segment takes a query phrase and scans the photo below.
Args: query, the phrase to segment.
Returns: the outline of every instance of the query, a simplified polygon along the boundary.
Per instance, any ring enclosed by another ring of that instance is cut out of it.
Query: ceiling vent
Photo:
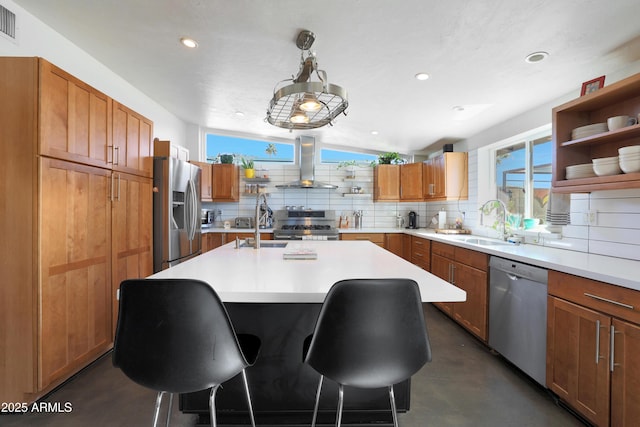
[[[16,14],[11,11],[0,4],[0,35],[14,42],[18,41],[17,40],[16,23]]]

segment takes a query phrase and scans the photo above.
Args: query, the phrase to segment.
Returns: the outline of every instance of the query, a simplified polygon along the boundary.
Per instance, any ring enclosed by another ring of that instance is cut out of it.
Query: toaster
[[[235,227],[237,228],[246,229],[253,228],[253,222],[254,222],[253,218],[249,217],[236,217],[235,220]]]

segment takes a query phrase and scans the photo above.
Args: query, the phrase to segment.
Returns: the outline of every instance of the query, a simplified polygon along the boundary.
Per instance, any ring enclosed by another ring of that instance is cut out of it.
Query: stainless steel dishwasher
[[[490,346],[540,384],[545,386],[546,368],[546,334],[547,288],[548,273],[545,269],[497,257],[490,258],[489,344]]]

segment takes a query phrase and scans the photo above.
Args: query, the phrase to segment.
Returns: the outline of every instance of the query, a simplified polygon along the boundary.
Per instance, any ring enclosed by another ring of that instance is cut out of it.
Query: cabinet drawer
[[[458,247],[454,247],[454,259],[458,262],[462,263],[483,271],[488,271],[488,255],[484,253],[473,250]]]
[[[556,271],[550,270],[548,278],[548,293],[586,307],[635,323],[640,325],[640,292],[633,290]]]
[[[431,247],[433,253],[447,258],[454,259],[455,247],[451,245],[439,242],[433,241]]]
[[[384,245],[385,233],[344,233],[340,235],[342,240],[366,240],[370,241],[379,245]]]

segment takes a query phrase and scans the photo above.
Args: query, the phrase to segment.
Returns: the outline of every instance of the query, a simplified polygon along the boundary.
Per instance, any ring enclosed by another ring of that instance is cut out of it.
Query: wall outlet
[[[596,210],[591,210],[587,212],[586,216],[586,220],[587,224],[593,226],[597,225],[597,217],[598,211]]]

